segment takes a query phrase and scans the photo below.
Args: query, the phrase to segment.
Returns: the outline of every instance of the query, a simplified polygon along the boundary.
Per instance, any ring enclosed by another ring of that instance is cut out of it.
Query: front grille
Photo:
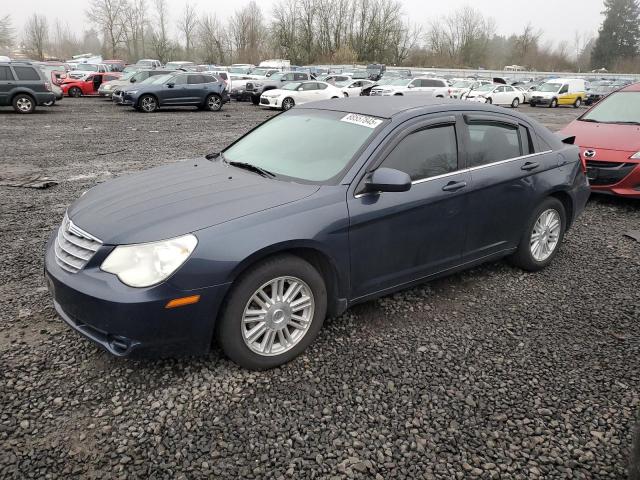
[[[370,95],[371,96],[378,96],[382,95],[382,91],[378,90],[371,90]]]
[[[269,105],[270,103],[268,99],[266,98],[261,98],[260,101],[261,104]]]
[[[588,179],[591,185],[613,185],[619,182],[627,176],[638,165],[637,163],[621,162],[606,162],[590,160],[586,161]]]
[[[56,263],[63,269],[71,273],[76,273],[85,266],[102,244],[100,240],[85,232],[73,224],[66,214],[60,227],[54,245]]]

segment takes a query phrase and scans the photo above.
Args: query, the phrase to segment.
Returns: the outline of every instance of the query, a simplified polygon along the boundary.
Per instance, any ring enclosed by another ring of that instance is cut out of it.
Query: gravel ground
[[[554,264],[542,273],[526,274],[501,261],[353,308],[339,318],[329,320],[314,345],[303,356],[283,367],[259,374],[239,369],[214,350],[208,357],[152,361],[116,360],[72,332],[56,317],[42,279],[42,251],[49,232],[59,224],[66,206],[95,182],[169,161],[213,151],[271,115],[248,104],[230,104],[219,114],[180,110],[144,115],[95,99],[65,99],[60,105],[28,117],[0,111],[1,176],[30,172],[57,178],[62,183],[46,190],[0,187],[0,265],[3,280],[0,292],[0,479],[27,478],[442,478],[597,478],[620,479],[626,475],[634,418],[639,405],[640,288],[640,244],[622,235],[640,224],[640,203],[596,196],[568,236]],[[557,129],[577,115],[575,109],[523,109]]]

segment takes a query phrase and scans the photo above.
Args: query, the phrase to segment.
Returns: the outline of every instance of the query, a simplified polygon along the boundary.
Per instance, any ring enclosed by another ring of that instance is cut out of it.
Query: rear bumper
[[[54,306],[59,316],[75,331],[115,356],[124,357],[161,357],[205,354],[209,351],[213,336],[215,320],[228,286],[222,285],[187,291],[179,290],[166,282],[154,287],[144,288],[131,288],[124,285],[113,275],[100,271],[99,266],[89,264],[80,272],[73,274],[66,272],[56,264],[52,238],[48,243],[45,259],[45,275]],[[200,301],[194,304],[172,309],[165,308],[167,301],[190,295],[200,295]]]
[[[56,100],[56,95],[52,92],[37,92],[35,93],[36,99],[36,101],[38,105],[42,105],[46,103],[51,102]]]

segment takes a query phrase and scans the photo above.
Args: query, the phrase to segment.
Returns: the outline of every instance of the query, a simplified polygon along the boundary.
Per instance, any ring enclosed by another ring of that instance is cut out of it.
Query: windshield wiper
[[[614,121],[610,122],[607,123],[615,124],[632,125],[640,125],[640,122],[632,121]]]
[[[223,161],[232,166],[243,169],[259,174],[264,177],[270,177],[272,178],[276,176],[274,173],[262,168],[255,165],[244,162],[231,161],[229,162],[223,159]]]
[[[594,119],[578,119],[581,121],[585,122],[598,123],[602,123]]]

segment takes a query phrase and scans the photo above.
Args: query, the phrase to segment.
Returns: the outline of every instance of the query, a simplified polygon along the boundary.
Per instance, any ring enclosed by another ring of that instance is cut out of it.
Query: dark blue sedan
[[[123,89],[118,99],[119,103],[132,106],[137,110],[147,113],[151,113],[162,107],[189,106],[194,106],[200,109],[215,111],[220,111],[224,103],[229,101],[226,84],[212,75],[195,72],[173,72],[167,74],[150,77],[148,79]]]
[[[427,100],[418,96],[379,98],[354,98],[315,103],[278,115],[236,141],[223,152],[122,177],[94,187],[73,204],[47,246],[46,274],[57,312],[73,328],[117,356],[207,353],[215,339],[231,359],[252,370],[273,367],[295,358],[314,340],[326,316],[336,316],[352,305],[488,261],[506,257],[527,271],[545,268],[557,254],[564,234],[584,208],[590,191],[577,149],[528,117],[488,105]]]

